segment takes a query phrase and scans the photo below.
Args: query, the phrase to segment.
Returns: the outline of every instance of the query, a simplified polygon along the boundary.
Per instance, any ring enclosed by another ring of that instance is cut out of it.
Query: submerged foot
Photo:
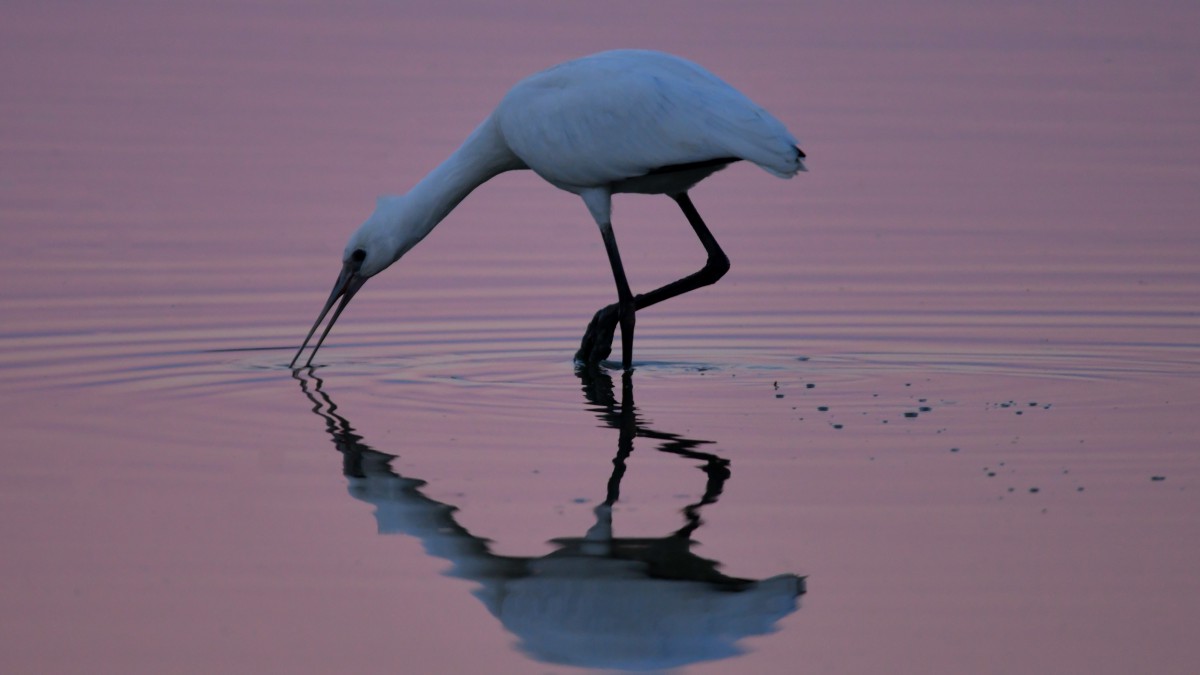
[[[589,324],[581,341],[581,345],[575,356],[575,361],[590,365],[598,364],[610,355],[612,342],[619,319],[619,305],[615,303],[603,308],[596,312]]]

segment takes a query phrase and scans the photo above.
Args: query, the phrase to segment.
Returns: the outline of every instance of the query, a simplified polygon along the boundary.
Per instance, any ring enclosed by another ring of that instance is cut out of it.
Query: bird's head
[[[414,214],[409,207],[408,200],[403,195],[381,197],[377,201],[375,210],[350,237],[343,252],[343,265],[354,263],[357,275],[365,280],[379,273],[396,261],[417,243]]]
[[[341,272],[326,303],[291,363],[292,368],[336,301],[341,300],[312,351],[306,365],[310,364],[317,351],[346,306],[367,280],[388,267],[414,246],[421,238],[414,214],[403,196],[380,197],[374,211],[350,237],[343,252]]]

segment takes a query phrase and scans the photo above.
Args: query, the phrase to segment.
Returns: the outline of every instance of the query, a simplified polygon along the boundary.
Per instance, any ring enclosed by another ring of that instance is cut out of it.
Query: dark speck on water
[[[1157,475],[1151,477],[1151,481],[1158,482],[1165,481],[1165,476]]]

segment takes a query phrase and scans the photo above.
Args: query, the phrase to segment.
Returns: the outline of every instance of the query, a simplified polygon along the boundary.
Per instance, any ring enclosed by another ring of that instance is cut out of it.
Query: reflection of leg
[[[702,498],[697,507],[716,502],[722,492],[725,481],[731,477],[728,460],[713,456],[703,469],[707,476],[706,489]]]
[[[619,431],[618,446],[618,452],[613,461],[614,469],[609,479],[605,504],[609,506],[616,503],[619,498],[620,488],[620,482],[626,470],[626,461],[634,449],[634,441],[639,431],[636,407],[634,406],[633,397],[632,373],[628,370],[623,373],[622,380],[622,397],[619,414],[615,417]],[[612,405],[615,409],[615,400]]]
[[[593,365],[578,368],[576,374],[580,377],[585,398],[594,406],[593,411],[606,425],[619,430],[618,451],[613,460],[613,470],[608,481],[605,501],[596,511],[599,518],[602,508],[611,525],[611,507],[620,499],[620,485],[627,468],[627,461],[634,449],[634,440],[640,436],[658,442],[657,450],[704,462],[701,468],[706,474],[705,490],[699,501],[684,508],[684,513],[687,523],[677,534],[688,535],[700,525],[699,509],[708,504],[715,503],[722,493],[724,484],[731,476],[730,461],[715,454],[696,450],[712,441],[692,439],[648,428],[643,424],[634,401],[633,373],[627,370],[622,374],[621,401],[617,403],[612,379],[604,370]]]
[[[617,454],[612,461],[614,468],[607,485],[606,496],[604,503],[607,507],[614,504],[619,500],[620,494],[620,483],[626,471],[626,461],[633,449],[632,438],[628,443],[624,442],[624,434],[622,434],[622,439],[619,445]]]
[[[711,459],[702,467],[707,477],[705,492],[699,501],[684,508],[683,512],[688,524],[679,530],[677,534],[689,535],[702,524],[699,512],[702,507],[716,502],[723,491],[724,482],[731,476],[728,460],[710,455]]]
[[[582,552],[588,555],[599,556],[606,556],[611,555],[613,538],[612,523],[612,506],[606,503],[595,507],[596,522],[587,532],[582,543]]]

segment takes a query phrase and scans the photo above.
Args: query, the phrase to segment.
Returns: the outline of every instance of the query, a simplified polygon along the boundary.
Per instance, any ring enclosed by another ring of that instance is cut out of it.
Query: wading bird
[[[341,299],[305,364],[310,363],[344,308],[368,279],[391,265],[425,237],[472,190],[502,172],[528,168],[554,186],[580,196],[600,230],[617,288],[618,301],[596,312],[575,355],[577,361],[593,365],[608,357],[617,324],[622,330],[622,368],[630,370],[636,311],[716,281],[729,269],[729,261],[686,194],[696,183],[734,162],[746,160],[779,177],[789,178],[806,168],[796,138],[772,115],[704,68],[676,56],[652,51],[621,50],[600,53],[560,64],[518,82],[457,150],[404,195],[380,198],[372,215],[354,232],[344,250],[342,270],[327,301],[292,362],[293,368],[333,305]],[[611,222],[611,198],[614,193],[666,194],[677,202],[707,252],[707,262],[698,272],[643,294],[633,295],[626,279]]]

